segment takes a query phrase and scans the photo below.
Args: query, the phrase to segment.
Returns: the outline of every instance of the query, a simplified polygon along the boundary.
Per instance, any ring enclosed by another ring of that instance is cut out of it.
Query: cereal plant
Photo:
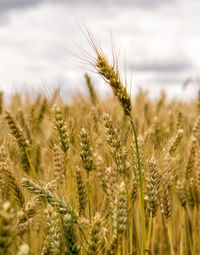
[[[0,254],[35,254],[51,254],[126,255],[170,254],[191,255],[200,254],[200,124],[200,96],[188,103],[177,100],[169,101],[164,94],[152,101],[142,90],[132,98],[122,81],[118,67],[115,63],[111,63],[102,50],[93,44],[96,56],[92,60],[92,65],[106,86],[110,87],[111,95],[102,99],[95,89],[92,79],[89,74],[85,74],[85,85],[88,89],[88,96],[78,95],[70,104],[61,99],[57,101],[56,92],[50,99],[41,94],[36,99],[23,100],[22,94],[20,109],[17,97],[13,96],[9,104],[5,104],[3,92],[0,93],[0,123],[1,127],[0,144]]]

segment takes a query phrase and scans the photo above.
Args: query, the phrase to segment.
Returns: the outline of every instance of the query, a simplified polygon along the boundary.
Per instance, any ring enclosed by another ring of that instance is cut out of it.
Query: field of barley
[[[86,73],[84,86],[88,87],[88,96],[77,95],[70,104],[59,98],[59,91],[55,91],[51,98],[39,93],[35,100],[25,95],[15,94],[7,105],[4,99],[3,91],[0,95],[0,254],[35,255],[87,254],[92,255],[124,255],[128,254],[143,255],[169,254],[192,255],[200,254],[200,140],[200,92],[193,101],[187,102],[167,99],[163,92],[156,100],[149,99],[147,94],[141,91],[132,98],[120,78],[119,70],[110,64],[102,52],[95,48],[97,54],[93,64],[101,80],[110,88],[112,95],[102,100],[95,90],[92,79]]]

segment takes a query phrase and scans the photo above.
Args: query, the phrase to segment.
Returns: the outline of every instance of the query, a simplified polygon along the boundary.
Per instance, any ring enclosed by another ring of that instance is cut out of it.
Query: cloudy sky
[[[28,91],[34,95],[39,89],[48,94],[52,92],[54,88],[59,86],[63,95],[68,98],[79,91],[84,92],[84,79],[83,74],[90,66],[84,63],[81,59],[85,57],[83,52],[85,49],[88,54],[93,54],[91,47],[82,31],[85,24],[109,56],[113,47],[119,58],[122,76],[125,76],[124,67],[125,65],[129,87],[133,94],[139,86],[149,91],[150,95],[156,95],[164,88],[170,96],[192,98],[197,91],[197,82],[200,70],[200,0],[100,0],[0,0],[0,89],[9,94],[15,91]],[[106,91],[104,83],[95,73],[90,72],[98,91],[103,93]],[[187,89],[183,91],[182,86],[184,81],[189,78],[193,80]]]

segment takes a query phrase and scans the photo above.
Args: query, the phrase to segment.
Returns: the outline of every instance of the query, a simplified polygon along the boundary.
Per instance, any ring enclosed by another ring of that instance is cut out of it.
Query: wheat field
[[[118,255],[132,254],[136,255],[153,254],[190,255],[200,254],[200,209],[200,93],[193,101],[185,102],[167,99],[164,92],[155,100],[149,99],[147,94],[141,90],[132,99],[120,79],[119,69],[110,63],[101,50],[95,47],[96,57],[92,64],[113,94],[103,99],[96,93],[90,76],[86,73],[84,86],[88,87],[88,96],[77,95],[70,104],[61,100],[57,89],[50,99],[41,93],[34,99],[16,93],[7,106],[4,102],[4,94],[0,93],[0,192],[0,254],[35,255],[59,254]]]

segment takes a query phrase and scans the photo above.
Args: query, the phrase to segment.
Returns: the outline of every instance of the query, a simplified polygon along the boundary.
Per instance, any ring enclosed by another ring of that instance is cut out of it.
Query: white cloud
[[[103,48],[108,52],[111,46],[109,34],[110,28],[113,35],[115,48],[120,50],[120,68],[124,63],[124,51],[128,65],[133,67],[133,86],[140,84],[151,92],[167,87],[170,95],[181,93],[180,85],[187,78],[198,74],[198,70],[200,66],[200,34],[198,30],[200,3],[193,0],[189,4],[187,0],[153,9],[148,8],[113,6],[113,8],[104,8],[100,6],[83,6],[59,3],[46,3],[24,10],[15,10],[9,13],[9,22],[0,26],[0,39],[1,43],[0,52],[0,87],[6,91],[26,89],[36,92],[39,87],[43,89],[47,87],[51,88],[59,83],[64,87],[63,91],[68,91],[68,97],[79,89],[83,91],[83,75],[84,69],[80,69],[73,61],[71,51],[81,57],[78,44],[88,52],[92,51],[78,24],[86,24],[92,32],[99,40]],[[104,90],[105,84],[94,75],[98,90]],[[166,70],[159,69],[159,65],[166,66]],[[134,67],[147,67],[142,71]],[[127,72],[129,80],[131,72],[128,68]],[[176,66],[176,72],[171,71]]]

